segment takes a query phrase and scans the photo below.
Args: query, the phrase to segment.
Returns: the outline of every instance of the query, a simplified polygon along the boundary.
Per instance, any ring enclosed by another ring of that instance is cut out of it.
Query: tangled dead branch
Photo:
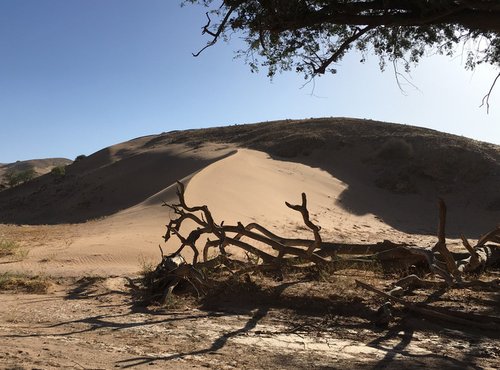
[[[175,237],[181,245],[175,252],[167,256],[162,255],[162,261],[148,278],[152,297],[156,297],[157,301],[164,302],[178,283],[183,280],[189,282],[200,295],[208,283],[203,271],[212,271],[217,268],[224,268],[234,275],[246,274],[258,271],[280,271],[284,269],[302,269],[317,266],[326,266],[335,271],[344,268],[365,268],[369,266],[379,266],[385,271],[407,272],[407,276],[395,283],[390,291],[386,293],[359,281],[358,286],[386,297],[390,297],[396,303],[403,304],[401,296],[415,289],[422,288],[441,289],[445,288],[498,287],[498,281],[488,283],[475,280],[469,281],[464,279],[472,273],[480,273],[487,267],[498,265],[500,261],[500,226],[487,233],[473,246],[462,236],[462,241],[467,253],[450,252],[446,244],[445,224],[446,220],[446,206],[443,200],[439,200],[439,219],[436,245],[428,247],[386,241],[369,244],[352,244],[328,242],[323,240],[320,233],[321,227],[312,221],[307,206],[307,196],[303,192],[301,204],[284,203],[287,207],[301,214],[304,224],[314,234],[312,239],[287,238],[274,233],[258,223],[251,223],[245,226],[240,222],[234,225],[216,222],[207,206],[190,206],[185,201],[185,185],[178,181],[177,195],[179,202],[175,204],[163,204],[172,210],[174,214],[167,226],[164,238],[166,242]],[[248,262],[235,258],[227,251],[229,246],[242,250],[247,256]],[[192,263],[187,263],[182,254],[187,246],[193,253]],[[439,280],[426,280],[414,274],[417,270],[422,275],[432,275]],[[216,257],[209,259],[211,249],[217,250]],[[199,261],[200,251],[202,251],[202,261]],[[414,309],[415,312],[429,312]]]

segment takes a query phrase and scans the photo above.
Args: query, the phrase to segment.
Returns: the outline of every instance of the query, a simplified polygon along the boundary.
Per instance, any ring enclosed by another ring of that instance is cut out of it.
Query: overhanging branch
[[[206,12],[207,24],[203,28],[202,34],[207,33],[214,38],[206,44],[203,48],[196,53],[192,53],[193,57],[198,57],[203,51],[212,46],[216,44],[219,38],[224,31],[226,27],[229,20],[230,15],[233,13],[237,6],[232,6],[227,12],[224,17],[222,21],[215,32],[210,31],[211,18],[210,17],[209,12]]]
[[[327,59],[321,62],[321,65],[318,67],[313,69],[314,74],[323,74],[326,72],[326,68],[333,63],[337,61],[340,56],[349,48],[351,44],[369,31],[375,28],[375,26],[367,26],[362,29],[357,29],[352,36],[346,39],[334,53]]]
[[[495,86],[497,81],[500,77],[500,73],[498,73],[498,74],[494,80],[488,92],[483,98],[480,107],[482,107],[486,104],[487,113],[489,113],[489,106],[490,108],[489,101],[490,97],[493,90]]]

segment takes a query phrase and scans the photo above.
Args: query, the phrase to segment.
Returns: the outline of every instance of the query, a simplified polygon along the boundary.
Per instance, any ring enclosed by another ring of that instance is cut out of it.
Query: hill
[[[54,167],[66,166],[72,163],[71,160],[64,158],[48,158],[44,159],[36,159],[21,161],[17,161],[13,163],[4,164],[0,164],[0,190],[7,188],[9,186],[8,181],[8,176],[13,174],[13,175],[29,171],[32,174],[29,176],[34,178],[49,173]]]
[[[143,137],[106,148],[67,167],[65,176],[58,177],[48,174],[20,186],[0,192],[0,222],[7,223],[50,224],[82,222],[111,215],[136,205],[173,184],[175,180],[189,176],[215,162],[245,148],[267,153],[272,159],[305,165],[310,168],[318,168],[346,185],[335,204],[355,215],[373,214],[396,229],[413,233],[434,233],[435,199],[443,196],[449,205],[452,223],[463,232],[477,232],[479,223],[493,224],[499,219],[500,197],[497,190],[500,183],[500,146],[477,141],[428,129],[382,122],[344,118],[322,118],[304,120],[291,120],[183,131],[177,131]],[[283,193],[279,202],[284,201],[287,194]]]

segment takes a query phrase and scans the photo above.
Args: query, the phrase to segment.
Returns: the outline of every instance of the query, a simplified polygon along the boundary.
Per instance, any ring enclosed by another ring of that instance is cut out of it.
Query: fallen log
[[[500,328],[500,319],[494,317],[469,313],[463,313],[442,308],[438,309],[425,304],[413,304],[401,298],[393,296],[359,280],[355,280],[358,287],[359,287],[372,292],[382,297],[387,300],[400,304],[410,311],[418,314],[426,318],[435,319],[440,321],[443,320],[456,324],[468,326],[488,330],[498,331]]]
[[[479,239],[476,246],[472,247],[466,238],[462,235],[461,237],[463,245],[469,251],[470,257],[462,259],[457,262],[459,272],[469,272],[481,271],[488,267],[500,265],[500,246],[492,244],[485,244],[489,242],[496,243],[500,243],[500,225],[498,227],[489,232]]]

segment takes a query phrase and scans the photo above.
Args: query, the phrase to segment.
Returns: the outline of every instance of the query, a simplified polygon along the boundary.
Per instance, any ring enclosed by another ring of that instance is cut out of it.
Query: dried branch
[[[212,46],[216,44],[219,38],[224,31],[229,20],[230,15],[233,13],[237,6],[232,6],[227,12],[224,17],[222,21],[219,25],[216,32],[211,32],[209,28],[211,23],[211,19],[208,12],[206,11],[207,23],[202,29],[202,34],[207,33],[214,38],[210,41],[201,49],[196,53],[192,53],[193,57],[198,57],[203,51]]]
[[[464,272],[473,271],[477,269],[481,264],[481,262],[478,254],[474,248],[470,245],[468,241],[463,234],[462,236],[461,234],[461,239],[464,246],[470,254],[469,260],[465,263],[461,265],[459,265],[459,271]]]
[[[309,219],[306,197],[303,193],[303,203],[299,206],[292,206],[302,214],[307,225],[313,230],[315,237],[315,242],[307,241],[308,251],[299,248],[282,244],[277,236],[270,238],[265,235],[271,232],[256,223],[254,228],[264,232],[264,234],[257,233],[239,223],[235,226],[231,225],[216,224],[207,206],[188,206],[185,200],[185,185],[178,181],[177,195],[180,204],[168,206],[180,217],[171,220],[167,226],[167,230],[164,238],[167,242],[171,236],[176,236],[182,244],[176,253],[180,253],[186,246],[190,246],[194,253],[193,264],[196,264],[199,253],[195,244],[203,234],[210,234],[215,236],[217,240],[207,240],[203,250],[203,259],[207,261],[209,248],[218,247],[223,253],[226,246],[231,245],[238,247],[260,258],[264,261],[277,263],[287,255],[303,258],[317,264],[329,262],[324,258],[313,253],[314,248],[319,248],[321,244],[321,238],[319,234],[320,228],[312,223]],[[242,236],[254,241],[266,244],[279,253],[277,258],[241,240]],[[187,237],[182,236],[179,232],[181,225],[187,219],[193,220],[199,227],[191,231]],[[235,233],[234,237],[226,235]],[[201,218],[195,213],[201,213]]]
[[[461,281],[460,272],[457,267],[455,260],[446,246],[446,237],[445,233],[446,217],[446,213],[447,211],[445,202],[441,199],[439,199],[439,211],[438,234],[438,241],[432,249],[433,251],[437,251],[443,258],[445,262],[448,271],[457,281]]]
[[[440,281],[436,281],[424,280],[416,275],[412,274],[405,277],[401,279],[393,284],[396,287],[400,287],[407,290],[411,291],[415,289],[422,288],[436,288],[441,289],[446,287],[447,285]]]
[[[472,272],[480,270],[488,265],[492,265],[498,263],[500,260],[500,246],[492,245],[486,245],[487,242],[500,243],[500,227],[497,227],[492,230],[481,237],[474,248],[473,248],[462,234],[462,242],[465,248],[469,251],[470,257],[457,262],[459,271],[464,272]]]
[[[496,318],[471,314],[466,314],[444,309],[436,309],[421,303],[417,305],[406,301],[400,298],[393,296],[378,289],[370,285],[357,280],[356,281],[357,286],[374,293],[388,300],[398,303],[402,305],[411,311],[419,314],[425,317],[433,319],[444,320],[457,324],[475,327],[487,330],[500,330],[500,325],[494,322]]]
[[[481,237],[477,243],[476,248],[480,247],[484,245],[488,242],[491,242],[500,243],[500,226],[498,226],[492,230]]]
[[[320,233],[320,227],[316,225],[310,221],[309,213],[307,207],[307,198],[305,193],[302,193],[302,205],[292,205],[285,201],[286,206],[301,213],[305,224],[308,227],[313,231],[314,237],[315,242],[308,248],[307,253],[309,256],[312,255],[313,251],[320,248],[322,241]]]
[[[223,222],[217,224],[207,206],[190,206],[186,203],[184,183],[178,182],[177,196],[179,200],[178,204],[163,204],[172,210],[175,216],[169,221],[164,238],[166,242],[175,236],[181,245],[173,255],[164,256],[162,251],[162,261],[179,255],[186,246],[193,250],[193,262],[187,266],[226,266],[232,274],[238,275],[240,271],[262,271],[279,270],[286,266],[290,268],[307,268],[317,265],[329,265],[333,270],[351,267],[358,268],[377,263],[386,271],[407,269],[412,270],[411,266],[421,266],[437,276],[441,277],[445,282],[431,282],[412,275],[400,280],[391,294],[402,294],[407,290],[417,287],[462,287],[477,287],[490,288],[496,285],[477,281],[469,282],[461,281],[460,272],[472,272],[500,261],[500,246],[485,245],[489,242],[498,242],[500,238],[500,226],[483,236],[473,249],[463,236],[464,247],[469,251],[470,257],[464,260],[463,254],[453,254],[446,248],[446,205],[441,199],[439,203],[438,241],[434,247],[423,248],[415,245],[398,244],[388,241],[372,244],[352,244],[324,242],[320,234],[321,227],[311,221],[307,203],[307,196],[303,192],[301,204],[295,205],[285,202],[286,206],[300,213],[304,223],[314,233],[314,239],[285,238],[274,233],[258,223],[227,225]],[[169,271],[157,289],[171,289],[181,280],[189,281],[197,292],[203,292],[203,277],[184,267],[173,276]],[[250,264],[231,259],[225,248],[229,246],[238,248],[247,254],[255,256],[262,264]],[[195,226],[185,235],[179,230],[186,219],[194,222]],[[207,238],[203,248],[203,262],[198,262],[199,250],[199,240],[206,234]],[[219,257],[209,260],[208,255],[210,248],[219,248]],[[365,256],[346,259],[339,258],[343,254]],[[274,253],[261,249],[262,244],[270,248]],[[190,271],[188,276],[185,271]]]
[[[482,102],[480,106],[481,107],[485,105],[486,103],[487,113],[489,113],[489,107],[490,109],[489,101],[491,94],[497,82],[497,81],[500,77],[500,73],[498,73],[498,74],[495,78],[487,94],[482,98]]]

